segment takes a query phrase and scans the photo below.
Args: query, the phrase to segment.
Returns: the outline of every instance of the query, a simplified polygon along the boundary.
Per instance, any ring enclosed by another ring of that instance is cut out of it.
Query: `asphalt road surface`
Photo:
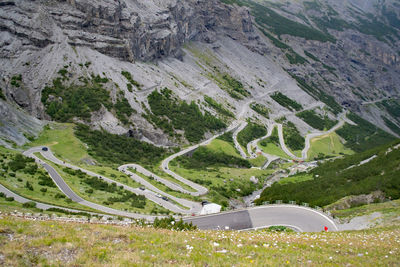
[[[286,226],[300,232],[316,232],[323,231],[325,226],[328,227],[329,231],[337,231],[338,229],[334,221],[324,214],[313,209],[299,206],[289,205],[270,205],[251,208],[244,210],[235,211],[216,214],[189,218],[184,219],[187,222],[191,222],[199,228],[204,230],[208,229],[213,230],[246,230],[266,228],[272,226]]]

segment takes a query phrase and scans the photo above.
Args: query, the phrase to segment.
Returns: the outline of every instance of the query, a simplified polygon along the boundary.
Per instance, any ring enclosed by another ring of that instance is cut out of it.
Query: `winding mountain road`
[[[109,183],[115,183],[127,190],[139,195],[143,195],[148,199],[174,212],[186,215],[199,213],[202,207],[200,203],[176,197],[161,190],[140,175],[149,177],[173,190],[194,196],[200,196],[208,193],[208,189],[182,177],[169,169],[169,164],[173,159],[191,152],[201,146],[207,145],[214,139],[227,132],[233,131],[235,145],[242,157],[247,158],[257,157],[251,149],[252,145],[266,157],[267,161],[263,168],[267,167],[273,161],[279,158],[262,152],[257,145],[259,141],[270,136],[274,127],[278,127],[278,133],[282,149],[291,157],[299,159],[292,154],[284,143],[282,125],[274,123],[268,129],[267,135],[251,142],[247,146],[250,157],[248,157],[237,141],[237,136],[248,124],[242,117],[248,111],[251,101],[247,101],[239,112],[238,117],[226,130],[215,135],[203,142],[189,147],[164,159],[161,164],[162,171],[184,184],[191,187],[193,191],[185,189],[179,184],[159,176],[137,164],[127,164],[120,166],[119,170],[147,188],[143,190],[131,187],[85,169],[69,164],[55,157],[51,151],[43,151],[41,147],[32,148],[24,152],[25,156],[31,157],[44,167],[61,191],[72,200],[85,206],[110,214],[139,219],[154,220],[157,216],[133,213],[114,209],[85,200],[74,192],[52,166],[41,160],[35,153],[40,153],[45,159],[58,165],[81,171],[89,175],[98,177]],[[324,226],[328,226],[333,230],[337,230],[335,223],[324,214],[308,208],[288,205],[270,205],[203,216],[187,217],[185,221],[192,222],[201,229],[256,229],[276,225],[286,225],[298,231],[321,231]],[[0,190],[12,195],[20,202],[27,202],[27,200],[10,191],[1,185]],[[342,122],[330,130],[333,131],[342,126]],[[173,203],[173,201],[187,208],[187,210]],[[168,198],[169,200],[162,199],[160,195]],[[326,134],[321,132],[313,135]],[[313,136],[309,135],[308,142]],[[309,147],[305,146],[305,152]]]

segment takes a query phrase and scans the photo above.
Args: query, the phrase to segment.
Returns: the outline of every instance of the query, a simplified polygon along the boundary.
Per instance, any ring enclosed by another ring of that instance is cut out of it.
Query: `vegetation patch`
[[[385,100],[381,102],[378,102],[377,105],[382,109],[386,110],[396,121],[400,123],[400,100],[390,99],[392,100]]]
[[[189,169],[195,169],[204,168],[212,166],[225,166],[243,168],[250,168],[251,164],[246,160],[239,157],[227,154],[223,152],[213,150],[203,146],[201,146],[190,156],[179,157],[178,161],[184,168]]]
[[[67,79],[66,74],[66,68],[59,70],[60,77],[54,79],[51,87],[47,86],[43,89],[41,100],[45,108],[46,113],[50,115],[55,120],[61,122],[71,122],[75,118],[79,118],[84,120],[90,122],[92,113],[100,110],[102,106],[109,110],[114,110],[118,119],[125,124],[128,124],[128,119],[132,114],[136,112],[129,104],[121,91],[117,96],[116,103],[114,104],[111,99],[110,94],[103,86],[110,81],[108,78],[93,75],[89,78],[80,77],[80,84],[71,84],[67,85],[64,83]]]
[[[345,146],[357,152],[361,152],[392,141],[396,138],[379,128],[373,124],[363,119],[354,113],[349,113],[348,118],[358,125],[351,125],[347,123],[341,128],[336,131],[338,135],[339,135],[346,140]]]
[[[386,117],[382,116],[382,118],[384,121],[386,125],[387,126],[395,133],[399,135],[400,135],[400,128],[394,123]]]
[[[244,146],[242,147],[247,147],[247,144],[252,141],[258,138],[265,136],[267,133],[267,131],[265,127],[261,125],[251,122],[241,131],[240,131],[238,135],[237,134],[237,139],[240,145]]]
[[[206,103],[207,103],[219,113],[222,115],[227,116],[232,118],[236,117],[235,116],[232,112],[227,109],[221,104],[216,101],[212,98],[208,96],[204,96],[204,99]]]
[[[22,79],[22,75],[20,74],[18,75],[14,75],[11,79],[11,80],[10,84],[15,87],[19,88],[21,85]]]
[[[211,131],[216,131],[225,128],[226,124],[219,119],[206,112],[203,114],[200,110],[197,104],[193,101],[189,104],[184,101],[180,101],[173,96],[171,90],[165,88],[159,92],[154,90],[148,97],[148,100],[151,110],[146,116],[156,126],[172,136],[176,135],[176,130],[184,130],[186,139],[191,142],[197,142],[204,138],[204,133]]]
[[[330,129],[338,123],[338,121],[336,120],[332,120],[327,116],[322,117],[313,110],[306,110],[296,114],[296,116],[300,118],[304,121],[309,125],[314,128],[323,131],[321,130],[326,130]]]
[[[316,87],[315,85],[311,86],[312,85],[307,84],[305,80],[293,74],[289,73],[297,82],[301,89],[302,89],[317,100],[319,100],[326,104],[331,110],[334,114],[338,114],[343,110],[342,108],[336,101],[333,97],[327,94],[323,91],[317,88]]]
[[[257,103],[251,103],[250,106],[251,110],[252,109],[259,114],[264,117],[268,119],[269,119],[269,114],[270,110],[264,105]]]
[[[104,162],[119,164],[130,163],[137,162],[145,165],[149,164],[153,164],[161,160],[165,156],[167,151],[165,149],[157,147],[148,143],[140,141],[130,137],[111,134],[105,131],[92,130],[86,125],[78,124],[75,133],[78,138],[89,146],[88,150],[89,154],[98,160]]]
[[[128,86],[128,91],[130,87],[131,90],[133,85],[134,86],[138,89],[142,89],[142,85],[140,83],[133,79],[132,74],[130,72],[126,71],[122,71],[121,73],[128,81],[129,82],[127,88]]]
[[[5,102],[6,100],[6,98],[1,88],[0,89],[0,99],[4,100]]]
[[[387,198],[396,199],[400,199],[400,171],[398,167],[400,163],[400,149],[393,149],[389,153],[389,149],[400,142],[397,142],[353,155],[348,155],[343,158],[324,163],[310,172],[314,180],[307,181],[296,183],[289,183],[284,185],[276,183],[262,193],[260,199],[256,202],[260,204],[265,201],[273,201],[277,200],[290,201],[295,201],[298,203],[306,202],[313,206],[325,206],[334,202],[346,196],[355,195],[368,194],[374,191],[382,191]],[[378,157],[368,162],[359,166],[360,162],[375,155]]]
[[[90,176],[83,172],[79,170],[75,170],[68,168],[63,168],[63,172],[79,178],[82,182],[89,186],[91,189],[86,190],[86,193],[93,194],[95,190],[100,191],[106,192],[110,193],[114,195],[107,198],[108,199],[102,203],[106,205],[111,205],[117,202],[124,203],[130,203],[131,206],[140,209],[144,209],[147,200],[144,196],[136,194],[127,190],[117,186],[116,183],[108,183],[101,179],[94,176]]]
[[[110,265],[119,266],[135,264],[139,266],[153,265],[158,266],[168,265],[186,266],[190,265],[227,266],[261,266],[268,265],[275,266],[298,265],[303,266],[312,264],[325,266],[330,265],[342,266],[350,263],[354,265],[367,266],[373,265],[396,266],[400,260],[400,256],[396,252],[400,230],[394,227],[357,231],[304,233],[280,232],[285,227],[275,227],[269,230],[235,232],[227,231],[186,231],[159,229],[143,224],[135,225],[128,227],[111,225],[85,224],[68,223],[53,221],[35,221],[12,217],[3,216],[0,220],[0,230],[5,241],[0,244],[0,249],[4,258],[5,265],[14,266],[30,265],[63,266],[89,266]],[[7,240],[8,235],[14,236],[11,240]]]
[[[347,154],[353,154],[354,152],[343,145],[341,141],[339,136],[335,133],[329,133],[331,134],[313,138],[310,142],[311,147],[308,152],[308,159],[319,160],[331,157],[336,156]]]
[[[24,156],[18,152],[0,147],[0,183],[15,193],[31,200],[60,206],[83,210],[92,210],[75,202],[69,203],[62,192],[56,186],[46,171],[35,163],[33,159]],[[14,198],[8,198],[7,201],[12,201]],[[58,197],[63,195],[63,198]]]
[[[283,125],[283,133],[285,144],[293,151],[302,150],[304,147],[305,143],[305,139],[300,133],[294,124],[290,121],[286,121]]]
[[[45,87],[42,92],[42,96],[41,100],[45,107],[46,113],[48,114],[57,121],[64,122],[70,121],[75,117],[90,121],[91,113],[99,110],[103,106],[110,110],[113,105],[108,91],[102,87],[102,85],[92,80],[91,81],[87,80],[85,85],[73,85],[67,86],[63,84],[62,78],[56,78],[51,87]]]
[[[260,147],[265,153],[278,156],[282,158],[288,158],[288,155],[281,149],[279,140],[278,131],[276,127],[272,130],[271,136],[268,137],[259,142]]]
[[[290,110],[294,111],[298,111],[302,109],[303,108],[301,104],[300,104],[294,100],[291,99],[285,95],[280,92],[276,92],[270,96],[270,97],[282,106]]]
[[[158,228],[173,230],[182,231],[192,231],[197,229],[197,226],[195,226],[190,222],[191,223],[186,223],[181,219],[177,221],[172,217],[167,217],[169,218],[164,218],[160,219],[156,218],[153,223],[153,227],[157,229]]]

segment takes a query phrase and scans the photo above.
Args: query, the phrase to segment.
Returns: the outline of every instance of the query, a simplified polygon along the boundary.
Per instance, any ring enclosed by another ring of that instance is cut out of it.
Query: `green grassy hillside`
[[[309,205],[325,206],[334,202],[346,196],[353,195],[368,194],[374,191],[380,190],[385,194],[386,198],[395,199],[400,199],[400,149],[398,145],[400,141],[391,144],[382,146],[368,151],[352,155],[346,156],[342,158],[327,162],[312,170],[310,173],[315,179],[298,183],[276,184],[265,190],[257,201],[258,204],[268,201],[272,202],[276,200],[304,202],[311,204]],[[373,157],[377,156],[367,163],[358,166],[362,162]]]
[[[351,232],[303,234],[265,231],[251,232],[192,231],[186,232],[136,226],[128,227],[105,225],[67,223],[52,221],[33,221],[1,216],[0,221],[0,264],[4,266],[169,266],[294,266],[341,266],[345,265],[360,266],[380,265],[385,266],[396,266],[400,260],[398,237],[400,233],[399,228],[388,228]]]

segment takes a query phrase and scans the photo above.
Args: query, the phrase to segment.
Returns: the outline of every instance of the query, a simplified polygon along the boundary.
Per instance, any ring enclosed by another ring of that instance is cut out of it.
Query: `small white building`
[[[204,215],[218,213],[221,211],[221,206],[217,204],[213,203],[208,203],[210,204],[205,204],[200,212],[200,215]]]

